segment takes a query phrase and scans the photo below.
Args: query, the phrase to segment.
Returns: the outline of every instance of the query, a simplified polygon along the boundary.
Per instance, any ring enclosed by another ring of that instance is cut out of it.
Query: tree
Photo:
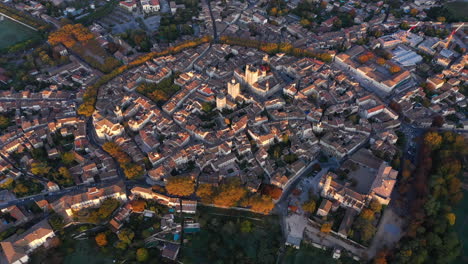
[[[13,178],[7,178],[0,184],[0,188],[5,189],[9,189],[13,188],[13,184],[14,182]]]
[[[51,169],[52,168],[48,166],[47,163],[43,162],[35,162],[31,164],[31,172],[35,175],[44,175],[48,173]]]
[[[108,244],[107,237],[105,233],[98,233],[95,238],[95,240],[98,246],[103,247],[104,247]]]
[[[264,214],[269,214],[274,207],[274,203],[273,203],[272,199],[267,196],[263,195],[255,195],[247,199],[246,206],[250,206],[253,211]]]
[[[148,250],[145,248],[139,248],[136,252],[136,258],[138,262],[146,262],[148,260],[149,256]]]
[[[173,177],[169,177],[166,186],[166,190],[167,190],[169,194],[180,196],[188,196],[192,194],[193,194],[195,185],[192,179],[188,177],[179,176],[175,176]]]
[[[53,213],[50,217],[48,221],[49,221],[49,223],[54,230],[55,231],[63,231],[64,225],[64,220],[62,216],[56,213]]]
[[[145,209],[146,205],[146,201],[142,200],[132,200],[130,203],[134,212],[143,212]]]
[[[253,229],[252,222],[248,220],[245,220],[241,222],[241,226],[240,229],[242,233],[248,233],[252,232],[252,227]]]
[[[398,66],[394,65],[390,67],[390,72],[394,74],[400,72],[401,70],[402,69]]]
[[[215,197],[213,201],[216,205],[223,207],[232,207],[236,205],[243,198],[244,198],[247,193],[247,190],[240,185],[240,181],[236,179],[234,179],[222,185],[219,192]]]
[[[60,167],[58,171],[60,175],[66,179],[72,179],[72,176],[69,170],[65,167]]]
[[[382,207],[382,204],[378,201],[374,199],[370,202],[370,205],[369,206],[372,211],[376,213],[381,211]]]
[[[374,218],[374,212],[372,210],[368,209],[363,209],[360,215],[360,218],[370,221],[372,221]]]
[[[436,132],[429,132],[425,134],[424,138],[424,142],[430,149],[435,150],[440,148],[442,141],[442,137]]]
[[[360,230],[361,239],[366,242],[370,240],[372,238],[376,231],[376,229],[369,221],[365,221],[361,227]]]
[[[446,18],[442,16],[438,16],[440,17],[437,17],[437,21],[443,23],[446,21]]]
[[[360,63],[364,63],[368,62],[370,58],[365,54],[360,56],[359,55],[358,59]]]
[[[328,233],[331,232],[332,224],[333,223],[327,222],[326,222],[322,224],[320,231],[324,233]]]
[[[412,16],[416,16],[419,12],[416,8],[412,8],[410,11],[410,13]]]
[[[380,58],[377,58],[376,62],[380,65],[385,65],[386,61],[384,58],[378,57]]]
[[[10,123],[10,122],[9,118],[3,115],[0,115],[0,129],[4,129],[8,127]]]
[[[455,224],[456,220],[456,215],[453,213],[450,213],[446,214],[446,217],[449,223],[449,224],[453,226]]]
[[[310,201],[306,202],[302,205],[302,209],[306,212],[311,214],[315,212],[316,206],[316,202],[313,200],[308,200]]]
[[[125,228],[126,229],[122,229],[117,235],[120,241],[121,241],[128,245],[131,244],[132,241],[135,235],[133,231],[131,229]]]
[[[214,194],[214,190],[212,185],[210,184],[200,184],[197,189],[196,194],[201,200],[204,203],[212,203]]]
[[[73,153],[71,152],[66,152],[62,154],[61,153],[61,158],[62,162],[66,165],[69,165],[73,163],[75,159],[75,157]]]

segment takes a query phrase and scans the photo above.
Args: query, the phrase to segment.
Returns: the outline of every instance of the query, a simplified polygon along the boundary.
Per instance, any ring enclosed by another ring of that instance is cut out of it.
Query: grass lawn
[[[455,211],[456,215],[456,225],[455,225],[459,238],[461,241],[463,246],[462,255],[462,263],[464,263],[468,261],[468,191],[465,191],[463,200],[461,201]]]
[[[6,48],[20,42],[39,36],[37,32],[27,27],[13,21],[5,17],[4,20],[0,22],[0,49]]]
[[[91,264],[110,264],[114,262],[109,258],[98,251],[93,240],[77,240],[74,245],[75,251],[71,254],[67,255],[64,260],[64,264],[84,264],[82,263]]]

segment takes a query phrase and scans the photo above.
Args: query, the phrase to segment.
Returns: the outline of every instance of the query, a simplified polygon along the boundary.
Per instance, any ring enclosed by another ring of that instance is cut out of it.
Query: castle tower
[[[120,107],[121,106],[116,106],[115,110],[114,108],[114,113],[116,116],[119,122],[122,120],[123,116],[122,111]]]
[[[216,107],[218,110],[222,110],[222,109],[226,108],[226,97],[225,95],[220,93],[216,97]]]
[[[253,69],[251,68],[249,64],[247,64],[246,67],[245,76],[246,82],[250,85],[252,85],[258,81],[259,74],[259,70],[255,68]]]
[[[327,193],[330,188],[331,183],[332,179],[332,177],[333,176],[329,175],[325,177],[327,178],[326,179],[322,189],[321,195],[325,197],[327,197]]]
[[[236,82],[235,79],[232,79],[230,83],[229,81],[227,85],[228,89],[228,93],[233,99],[237,98],[240,94],[240,83]]]

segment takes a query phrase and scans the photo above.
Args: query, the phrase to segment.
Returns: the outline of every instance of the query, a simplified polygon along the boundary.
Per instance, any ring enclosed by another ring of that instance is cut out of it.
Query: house
[[[60,214],[65,217],[69,217],[73,216],[73,211],[78,211],[85,208],[96,207],[100,206],[104,200],[109,198],[113,198],[123,202],[127,201],[127,197],[124,185],[121,182],[116,184],[105,187],[100,188],[94,187],[90,188],[85,192],[76,194],[72,194],[63,196],[59,199],[51,204],[52,209],[56,212]]]
[[[47,218],[38,223],[33,226],[25,232],[20,235],[14,235],[1,242],[0,243],[2,250],[2,256],[7,263],[12,264],[20,264],[29,262],[29,254],[37,248],[47,243],[49,239],[54,237],[55,233],[49,224]]]
[[[394,170],[391,166],[388,166],[384,161],[380,166],[377,174],[375,178],[371,187],[370,195],[375,199],[384,205],[388,205],[391,199],[391,195],[397,179],[398,171]]]
[[[316,214],[319,216],[327,216],[331,208],[333,203],[330,200],[324,199],[321,203],[318,209]]]
[[[160,5],[159,0],[141,0],[141,4],[142,8],[145,13],[158,12],[160,9]]]
[[[126,10],[130,12],[134,11],[137,7],[137,5],[136,0],[124,0],[126,1],[122,1],[119,3],[119,7],[120,6]]]
[[[47,189],[50,193],[51,192],[59,191],[60,188],[59,187],[56,183],[49,181],[47,184]]]

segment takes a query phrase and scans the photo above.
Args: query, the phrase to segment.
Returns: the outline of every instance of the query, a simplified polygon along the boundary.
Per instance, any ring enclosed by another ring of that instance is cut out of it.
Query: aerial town
[[[431,0],[122,0],[2,0],[0,6],[0,264],[48,263],[350,263],[455,264],[468,263],[468,1]]]

